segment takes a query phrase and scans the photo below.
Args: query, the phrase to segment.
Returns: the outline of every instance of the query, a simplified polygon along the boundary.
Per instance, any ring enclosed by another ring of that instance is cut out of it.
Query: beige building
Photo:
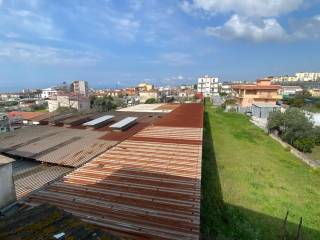
[[[64,107],[77,109],[78,111],[82,111],[89,110],[90,108],[90,101],[88,97],[80,96],[63,95],[59,95],[54,99],[52,99],[48,100],[48,106],[49,112],[52,112],[56,110],[60,107]]]
[[[258,103],[266,103],[273,104],[275,105],[277,100],[281,98],[279,94],[281,87],[280,85],[276,85],[272,84],[270,79],[260,79],[262,80],[257,80],[255,84],[246,84],[232,85],[232,89],[236,92],[236,96],[237,104],[242,107],[249,107],[253,105],[251,104]]]
[[[72,91],[75,95],[79,95],[88,96],[88,90],[89,92],[88,86],[88,82],[86,81],[81,80],[77,81],[73,81],[73,83],[71,85],[71,93]]]
[[[154,89],[154,86],[152,84],[144,83],[140,83],[138,86],[138,90],[141,91],[150,91]]]
[[[154,91],[140,91],[139,94],[140,103],[145,103],[146,101],[147,100],[151,98],[153,98],[157,100],[159,96],[158,92],[153,90]]]
[[[319,89],[313,88],[315,89],[310,89],[309,91],[312,96],[315,97],[320,97],[320,89]]]

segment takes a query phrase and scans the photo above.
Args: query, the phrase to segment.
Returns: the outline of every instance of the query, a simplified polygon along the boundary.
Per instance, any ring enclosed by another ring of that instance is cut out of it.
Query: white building
[[[51,87],[51,88],[42,89],[41,98],[43,99],[50,98],[54,97],[58,95],[58,91],[55,87]]]
[[[298,78],[296,76],[292,76],[287,75],[283,76],[279,76],[271,77],[271,81],[274,82],[280,83],[283,82],[293,82],[298,81]]]
[[[219,93],[223,93],[228,95],[232,93],[232,91],[231,84],[227,83],[222,83],[220,84],[219,82]]]
[[[60,107],[64,107],[77,109],[78,111],[82,111],[89,110],[90,108],[90,102],[89,98],[82,96],[59,95],[58,95],[55,99],[52,99],[48,100],[48,106],[49,112],[52,112],[56,110]]]
[[[294,95],[302,92],[303,90],[301,86],[282,86],[282,90],[281,88],[280,92],[283,96]]]
[[[300,73],[296,73],[295,75],[298,81],[320,81],[320,72],[298,72]]]
[[[81,80],[77,81],[73,81],[73,83],[71,85],[71,90],[74,94],[79,95],[88,96],[88,82],[86,81]]]
[[[217,96],[219,95],[218,90],[218,78],[205,75],[205,76],[198,78],[197,92],[200,93],[202,93],[204,97],[208,97]]]

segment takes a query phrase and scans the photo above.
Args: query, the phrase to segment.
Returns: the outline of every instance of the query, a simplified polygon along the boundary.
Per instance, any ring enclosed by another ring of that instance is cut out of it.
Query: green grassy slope
[[[284,234],[282,225],[287,210],[289,210],[288,236],[295,236],[300,217],[303,217],[303,239],[320,239],[320,172],[312,169],[300,161],[260,129],[250,123],[246,116],[235,113],[226,113],[206,105],[202,177],[202,189],[201,230],[203,239],[277,239]]]

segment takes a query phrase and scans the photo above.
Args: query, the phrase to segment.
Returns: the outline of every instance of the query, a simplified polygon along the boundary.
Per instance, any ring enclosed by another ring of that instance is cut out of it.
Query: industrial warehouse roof
[[[38,239],[36,240],[45,239],[47,240],[60,239],[95,240],[115,240],[120,238],[115,237],[110,234],[104,232],[89,224],[82,222],[80,219],[53,206],[47,205],[42,205],[34,208],[22,210],[11,216],[0,218],[0,239],[5,240],[23,239],[25,240]],[[63,236],[63,238],[58,238],[58,236]]]
[[[16,131],[3,134],[0,135],[0,152],[2,152],[10,155],[33,159],[42,162],[51,163],[66,166],[76,167],[79,166],[105,151],[118,142],[98,139],[107,133],[103,132],[86,130],[73,129],[61,127],[37,126],[33,126],[16,130]]]
[[[29,161],[17,159],[13,164],[13,176],[15,187],[16,192],[16,196],[18,200],[35,190],[39,189],[44,185],[60,177],[68,172],[72,171],[72,168],[65,167],[47,164],[43,164],[33,161]]]
[[[140,104],[129,107],[123,108],[116,111],[133,112],[161,112],[166,113],[170,112],[179,106],[179,104],[166,104],[160,103],[162,104]]]
[[[155,126],[150,126],[112,148],[61,179],[34,193],[23,201],[32,206],[48,202],[62,208],[87,222],[131,239],[199,239],[200,208],[201,167],[203,106],[199,104],[192,104],[188,106],[183,105],[161,119],[155,122]],[[179,122],[185,122],[184,126],[179,127]]]

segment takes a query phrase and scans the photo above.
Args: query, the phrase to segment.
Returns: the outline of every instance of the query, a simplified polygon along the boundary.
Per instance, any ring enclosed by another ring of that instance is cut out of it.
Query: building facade
[[[150,91],[154,89],[154,85],[147,83],[140,83],[137,88],[138,88],[139,91]]]
[[[218,79],[217,77],[213,77],[206,75],[202,77],[200,77],[198,78],[197,91],[198,93],[202,93],[204,97],[211,97],[219,95]]]
[[[75,95],[79,95],[88,96],[89,89],[88,88],[88,83],[87,81],[79,80],[77,81],[73,81],[71,85],[71,92],[75,94]]]
[[[285,82],[298,82],[296,81],[303,82],[309,82],[320,81],[320,72],[299,72],[292,76],[289,75],[277,76],[268,77],[273,81],[271,82],[276,82],[280,83]]]
[[[300,73],[296,73],[295,75],[298,81],[320,81],[320,72],[298,72]]]
[[[56,88],[52,87],[50,88],[42,89],[41,98],[44,99],[45,99],[57,96],[58,94],[58,90]]]
[[[303,90],[301,86],[282,86],[281,90],[280,91],[281,95],[284,96],[294,95],[302,92]]]
[[[235,92],[236,93],[235,95],[238,106],[243,107],[250,107],[255,103],[266,103],[273,104],[275,105],[277,100],[281,98],[279,92],[282,86],[278,85],[272,84],[270,79],[262,79],[257,81],[255,84],[245,84],[233,85],[232,88]]]
[[[153,90],[154,91],[140,91],[139,93],[139,97],[140,103],[145,103],[146,101],[147,100],[153,98],[156,100],[158,100],[159,95],[158,92]]]
[[[2,133],[9,132],[10,130],[10,122],[8,117],[7,114],[3,113],[0,113],[0,133]]]
[[[48,106],[49,112],[52,112],[56,110],[60,107],[63,107],[76,109],[79,111],[85,111],[90,109],[90,101],[88,97],[80,96],[63,95],[59,95],[54,99],[52,99],[48,100]]]

